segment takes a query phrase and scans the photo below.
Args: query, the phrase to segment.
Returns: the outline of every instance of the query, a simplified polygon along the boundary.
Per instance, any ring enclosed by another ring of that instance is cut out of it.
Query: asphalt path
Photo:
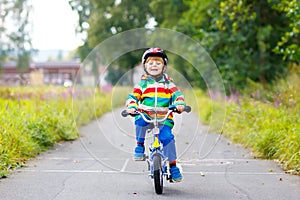
[[[254,159],[249,150],[245,149],[238,145],[233,144],[223,136],[218,134],[208,133],[208,127],[201,125],[195,113],[185,113],[181,115],[176,115],[176,125],[174,129],[176,139],[178,162],[183,174],[183,181],[179,183],[164,182],[163,195],[157,195],[154,190],[153,180],[148,177],[147,162],[133,162],[132,155],[135,144],[133,118],[123,118],[119,115],[122,110],[118,109],[80,128],[81,137],[77,141],[59,143],[52,149],[44,153],[29,162],[28,166],[17,170],[5,179],[0,179],[0,200],[62,200],[133,199],[197,199],[218,200],[222,199],[231,200],[300,200],[300,176],[285,174],[278,165],[273,161]],[[147,146],[150,142],[151,137],[147,138]]]

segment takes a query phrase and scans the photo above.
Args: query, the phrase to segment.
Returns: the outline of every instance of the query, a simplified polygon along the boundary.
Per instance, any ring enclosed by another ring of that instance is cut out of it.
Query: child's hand
[[[181,105],[177,105],[179,106],[176,106],[176,108],[178,112],[178,113],[182,113],[184,110],[185,106]]]
[[[136,111],[137,110],[133,108],[129,108],[128,110],[127,108],[127,112],[131,114],[134,114]]]

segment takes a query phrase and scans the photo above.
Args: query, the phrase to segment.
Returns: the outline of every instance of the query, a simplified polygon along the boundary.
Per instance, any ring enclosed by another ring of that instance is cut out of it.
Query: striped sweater
[[[154,113],[142,108],[148,107],[152,107],[167,108],[171,105],[185,105],[184,99],[183,95],[174,83],[172,79],[165,73],[161,79],[157,81],[148,75],[143,75],[140,82],[134,87],[133,93],[129,94],[127,98],[126,103],[127,108],[133,108],[138,109],[144,112],[148,117],[153,118]],[[173,117],[172,112],[166,121],[162,123],[171,127],[171,129],[174,125]],[[167,109],[166,111],[158,113],[158,118],[164,117]],[[137,119],[141,116],[137,116],[136,119]]]

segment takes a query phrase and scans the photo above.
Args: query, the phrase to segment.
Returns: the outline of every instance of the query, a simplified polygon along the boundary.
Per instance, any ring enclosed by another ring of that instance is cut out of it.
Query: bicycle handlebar
[[[127,110],[123,110],[121,113],[121,114],[123,117],[127,117],[129,115],[133,116],[140,115],[141,115],[144,120],[149,123],[152,123],[156,120],[148,120],[142,112],[136,111],[136,112],[132,114],[127,112]],[[174,112],[178,112],[175,106],[171,106],[168,111],[164,118],[157,120],[157,122],[161,122],[165,121],[170,114],[170,113]],[[189,106],[185,106],[184,110],[182,111],[189,113],[191,111],[191,107]]]

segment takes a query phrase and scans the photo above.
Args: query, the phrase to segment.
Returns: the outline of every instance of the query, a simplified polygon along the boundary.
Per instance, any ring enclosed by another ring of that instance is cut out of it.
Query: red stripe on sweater
[[[157,90],[158,93],[164,93],[169,94],[170,93],[169,89],[161,87],[158,87]],[[144,92],[144,94],[149,93],[154,93],[155,92],[155,88],[147,88]]]
[[[169,90],[173,93],[179,90],[178,89],[177,87],[174,87]]]
[[[134,88],[134,92],[133,90],[134,93],[142,94],[142,91],[138,88]]]
[[[179,97],[175,100],[178,101],[184,101],[184,98],[180,97]]]

